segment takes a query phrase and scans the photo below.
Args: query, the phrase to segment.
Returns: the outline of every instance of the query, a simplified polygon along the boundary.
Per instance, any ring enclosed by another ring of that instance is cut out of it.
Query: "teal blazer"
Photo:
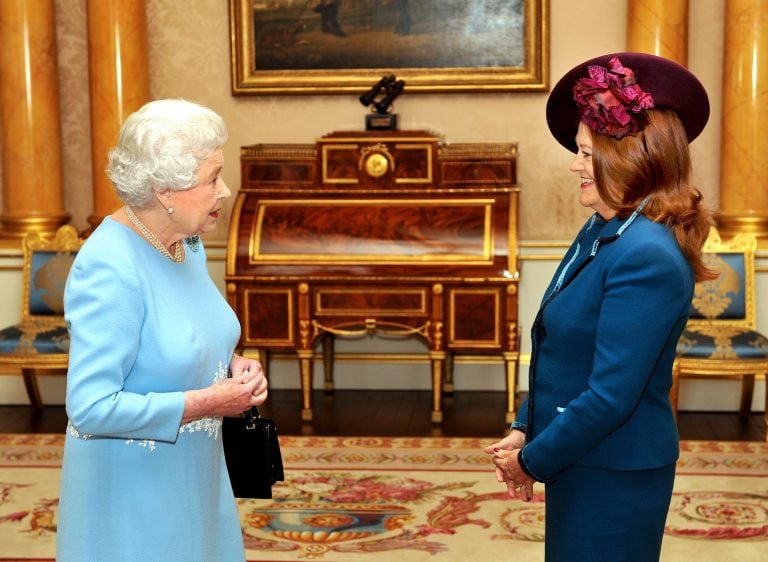
[[[596,214],[586,223],[565,256],[546,292],[532,329],[532,354],[529,375],[529,394],[512,427],[526,428],[527,438],[521,457],[522,468],[539,481],[554,481],[561,471],[572,465],[614,470],[639,470],[656,468],[674,463],[679,454],[678,433],[669,399],[676,344],[689,316],[694,287],[694,275],[669,228],[640,215],[606,221]]]

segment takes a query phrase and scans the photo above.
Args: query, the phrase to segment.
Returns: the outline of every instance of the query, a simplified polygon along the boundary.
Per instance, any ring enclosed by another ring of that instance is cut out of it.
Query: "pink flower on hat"
[[[582,121],[589,126],[591,130],[620,139],[627,135],[636,135],[643,127],[643,111],[654,107],[654,101],[651,95],[640,88],[632,70],[623,66],[617,56],[608,60],[608,68],[592,64],[588,69],[589,77],[577,80],[573,93]]]

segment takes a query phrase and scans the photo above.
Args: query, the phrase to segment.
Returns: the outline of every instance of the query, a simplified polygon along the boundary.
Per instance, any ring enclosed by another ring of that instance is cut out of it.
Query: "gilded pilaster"
[[[3,185],[3,209],[0,215],[0,238],[21,238],[30,230],[52,235],[59,226],[68,222],[69,216],[64,209],[61,142],[55,15],[54,0],[1,0],[0,5],[0,107],[0,137]]]
[[[120,128],[127,116],[149,101],[148,55],[146,9],[145,0],[88,0],[87,10],[88,24],[88,52],[89,60],[93,190],[94,210],[88,221],[95,228],[104,217],[122,205],[105,173],[108,151],[116,144]]]
[[[627,9],[627,50],[652,54],[670,59],[682,65],[687,67],[688,31],[688,0],[628,0]]]
[[[761,245],[768,240],[768,61],[765,56],[768,51],[768,0],[728,0],[725,9],[723,94],[721,148],[720,209],[717,219],[719,230],[729,235],[741,232],[750,232],[761,238]]]

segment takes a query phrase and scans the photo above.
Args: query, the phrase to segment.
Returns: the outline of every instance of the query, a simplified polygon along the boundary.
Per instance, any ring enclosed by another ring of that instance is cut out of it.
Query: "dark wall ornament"
[[[359,97],[361,104],[370,108],[372,113],[366,116],[366,130],[397,130],[397,114],[392,114],[390,111],[395,99],[403,92],[405,85],[404,80],[399,80],[393,75],[384,76],[366,92]]]

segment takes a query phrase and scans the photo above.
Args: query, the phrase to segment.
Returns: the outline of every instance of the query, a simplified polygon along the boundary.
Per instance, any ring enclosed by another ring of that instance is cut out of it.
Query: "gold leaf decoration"
[[[692,305],[695,310],[706,318],[716,318],[726,311],[733,300],[742,290],[741,279],[738,272],[733,269],[719,254],[705,254],[705,262],[707,266],[720,272],[720,276],[716,279],[696,284]]]

